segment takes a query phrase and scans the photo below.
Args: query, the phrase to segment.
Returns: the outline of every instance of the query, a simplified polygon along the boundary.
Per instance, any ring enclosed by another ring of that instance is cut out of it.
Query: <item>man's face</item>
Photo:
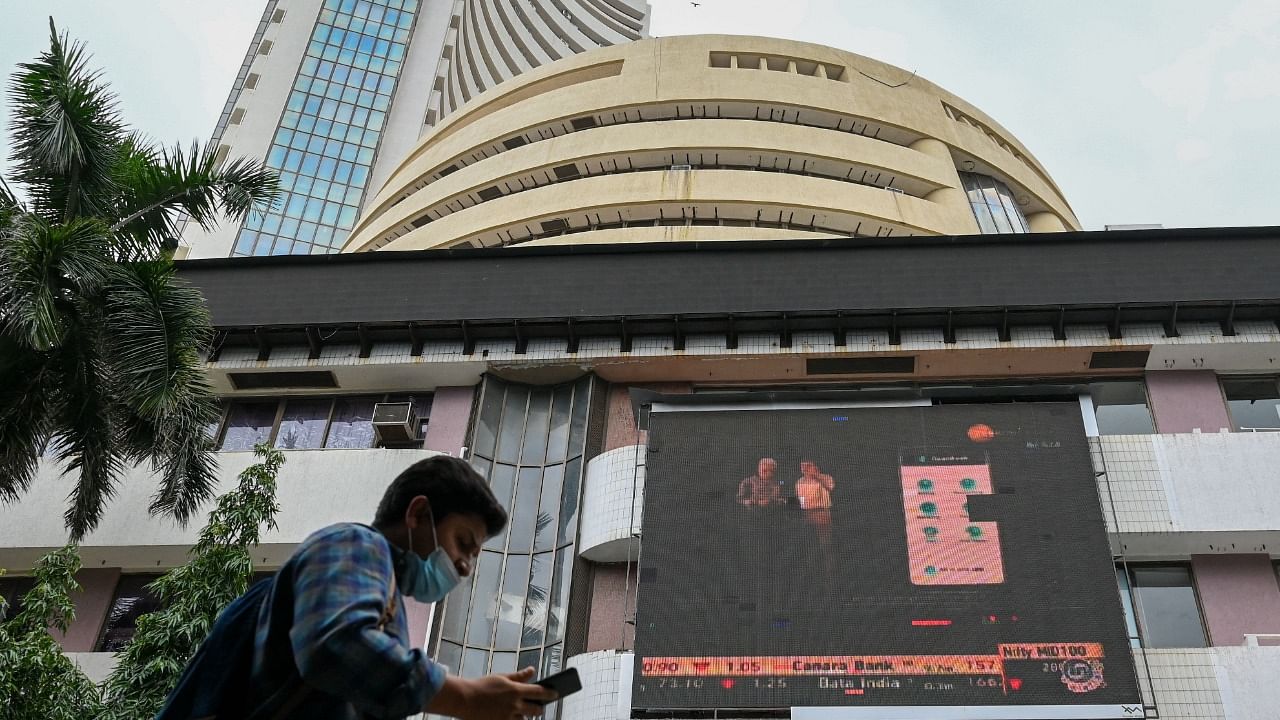
[[[815,477],[818,473],[818,468],[814,463],[806,461],[801,463],[800,467],[803,475],[806,477],[811,478]]]
[[[776,471],[777,466],[776,461],[769,459],[761,459],[758,463],[757,474],[760,479],[768,481],[772,479]]]
[[[486,535],[486,527],[479,515],[464,513],[451,513],[436,525],[434,536],[451,559],[460,576],[467,577],[472,573]],[[425,497],[420,496],[411,503],[408,515],[414,519],[413,526],[409,528],[415,553],[426,559],[435,549],[428,503]],[[420,512],[415,512],[421,504]]]

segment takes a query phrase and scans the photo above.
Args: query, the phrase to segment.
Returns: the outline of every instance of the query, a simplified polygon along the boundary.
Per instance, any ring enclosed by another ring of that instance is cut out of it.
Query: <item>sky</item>
[[[1157,223],[1168,227],[1280,225],[1280,4],[1280,0],[936,0],[697,0],[653,0],[652,35],[711,33],[770,35],[835,46],[900,66],[942,86],[986,112],[1029,148],[1059,185],[1087,230],[1110,224]],[[118,95],[122,112],[133,128],[167,144],[209,137],[264,6],[264,0],[0,0],[0,69],[5,75],[47,47],[49,15],[87,47]],[[0,141],[8,137],[8,98],[0,99]]]

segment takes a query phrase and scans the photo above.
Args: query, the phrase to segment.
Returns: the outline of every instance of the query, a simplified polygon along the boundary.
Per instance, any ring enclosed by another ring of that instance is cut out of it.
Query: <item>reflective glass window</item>
[[[1147,399],[1144,382],[1138,381],[1115,381],[1090,384],[1088,390],[1093,402],[1096,421],[1100,435],[1152,434],[1156,432]]]
[[[542,467],[521,467],[517,475],[517,488],[511,516],[508,546],[508,552],[523,553],[530,553],[535,527],[544,521],[544,517],[538,513],[538,504],[540,499]]]
[[[252,450],[256,444],[269,440],[278,408],[278,402],[274,400],[268,401],[236,401],[231,403],[220,449],[226,451],[239,451]]]
[[[529,392],[527,388],[512,385],[507,388],[499,434],[496,459],[501,462],[514,463],[518,462],[521,441],[523,436],[524,422],[527,407]]]
[[[560,464],[543,468],[543,472],[538,514],[535,529],[534,552],[555,549],[558,529],[558,521],[561,505],[565,466]]]
[[[539,388],[531,392],[527,411],[520,462],[524,465],[541,465],[545,457],[550,409],[551,393],[548,389]]]
[[[313,449],[322,447],[325,431],[333,401],[329,399],[292,399],[286,402],[284,411],[276,436],[275,447],[283,449]]]
[[[1130,580],[1136,601],[1138,624],[1146,648],[1174,648],[1205,647],[1207,642],[1190,568],[1183,565],[1130,567]]]
[[[555,573],[550,601],[550,612],[548,621],[547,636],[547,642],[557,642],[563,639],[572,571],[573,547],[567,547],[555,552]]]
[[[472,646],[478,645],[487,647],[491,645],[497,618],[498,597],[502,578],[503,555],[495,552],[483,551],[478,559],[475,574],[472,608],[470,614],[467,632],[467,645]]]
[[[335,401],[332,419],[325,444],[326,448],[369,448],[373,446],[374,438],[372,423],[374,400],[363,398],[340,398]]]
[[[554,557],[554,553],[540,553],[532,556],[531,570],[521,643],[522,647],[538,646],[544,642],[547,618],[548,602],[550,595]]]
[[[161,604],[158,596],[146,586],[161,576],[157,574],[129,574],[120,577],[95,650],[99,652],[117,652],[123,649],[133,637],[139,617],[160,608]]]
[[[467,648],[464,653],[464,657],[460,674],[465,678],[476,678],[488,674],[488,653],[486,650],[471,648]]]
[[[514,466],[503,464],[494,464],[491,471],[490,480],[491,491],[510,517],[512,508],[512,501],[515,489],[516,470]],[[485,542],[484,547],[501,550],[505,548],[510,525],[510,520],[502,531]]]
[[[437,650],[436,662],[446,668],[448,673],[456,675],[461,668],[462,647],[455,643],[442,641]]]
[[[1269,431],[1280,430],[1280,391],[1275,378],[1247,378],[1243,379],[1223,379],[1222,386],[1232,420],[1237,430],[1244,431]]]
[[[976,173],[961,172],[960,176],[980,231],[984,234],[1002,234],[1027,232],[1027,225],[1025,217],[1017,204],[1012,191],[1005,183],[989,176]]]
[[[507,555],[501,594],[499,600],[497,627],[493,647],[499,649],[515,649],[519,647],[524,619],[525,597],[528,589],[530,566],[530,557],[526,555]]]

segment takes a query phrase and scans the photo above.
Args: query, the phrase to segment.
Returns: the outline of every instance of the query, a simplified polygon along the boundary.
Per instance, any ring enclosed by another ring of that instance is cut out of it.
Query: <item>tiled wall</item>
[[[588,559],[599,562],[617,562],[626,560],[628,548],[632,543],[633,535],[640,533],[643,502],[645,447],[636,445],[618,447],[596,456],[587,465],[585,486],[583,494],[580,533],[580,552]]]
[[[1168,532],[1172,530],[1172,520],[1156,460],[1155,451],[1149,435],[1123,435],[1089,438],[1096,472],[1105,474],[1098,476],[1099,494],[1110,532]]]
[[[629,707],[630,689],[620,687],[620,677],[624,661],[629,663],[629,658],[614,650],[605,650],[577,655],[567,659],[566,666],[577,668],[583,687],[582,691],[565,699],[561,711],[561,720],[604,720],[629,717],[629,712],[625,716],[620,714],[624,706]]]

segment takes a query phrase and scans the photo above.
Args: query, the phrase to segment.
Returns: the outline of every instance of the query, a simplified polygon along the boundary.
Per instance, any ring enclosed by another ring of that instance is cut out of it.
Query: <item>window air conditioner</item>
[[[375,403],[372,423],[377,441],[381,445],[394,445],[418,442],[419,417],[413,402],[397,402],[395,403]]]
[[[692,164],[674,164],[670,166],[670,170],[675,171],[688,171],[692,170]]]

